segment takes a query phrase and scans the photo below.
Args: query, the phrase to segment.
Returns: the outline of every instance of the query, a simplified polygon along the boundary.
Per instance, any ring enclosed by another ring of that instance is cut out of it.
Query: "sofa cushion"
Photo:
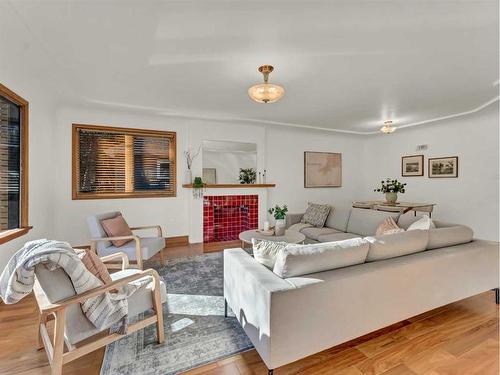
[[[309,202],[308,207],[306,211],[301,220],[302,223],[308,223],[314,226],[319,228],[323,227],[330,212],[332,206],[317,204]]]
[[[351,210],[351,208],[343,207],[336,207],[331,209],[327,219],[324,226],[331,228],[339,230],[337,231],[346,232],[347,230],[347,226]]]
[[[253,255],[256,261],[262,264],[268,268],[273,269],[275,264],[277,255],[280,250],[286,247],[289,244],[285,242],[278,242],[266,240],[260,240],[253,238],[252,239]]]
[[[279,251],[273,271],[274,273],[283,278],[303,275],[364,263],[366,258],[369,247],[367,241],[360,238],[343,241],[303,245],[290,244],[285,248]]]
[[[406,230],[407,230],[410,225],[417,221],[422,217],[421,215],[415,216],[414,212],[409,212],[399,216],[398,220],[396,220],[398,227],[402,228]]]
[[[429,231],[425,230],[415,230],[404,232],[365,238],[369,243],[369,249],[366,261],[374,261],[392,258],[419,252],[426,250],[429,238]]]
[[[358,238],[362,238],[359,235],[351,233],[337,232],[337,233],[322,235],[318,237],[318,241],[321,242],[328,242],[341,241],[349,239]]]
[[[317,241],[320,235],[326,235],[336,233],[341,233],[337,230],[332,228],[324,227],[323,228],[309,227],[310,228],[305,228],[301,230],[301,234],[302,233],[307,237],[313,239]]]
[[[473,233],[472,229],[466,226],[462,225],[448,224],[435,221],[436,228],[429,230],[429,239],[427,247],[428,250],[434,249],[466,243],[471,242],[473,238]]]
[[[427,230],[435,228],[435,225],[432,220],[428,215],[423,215],[420,219],[411,224],[407,229],[407,231],[416,230],[418,229],[423,230]]]
[[[378,211],[369,209],[352,208],[347,227],[347,232],[357,234],[364,236],[371,236],[375,235],[377,229],[380,224],[388,217],[392,217],[396,221],[400,214],[393,212]]]
[[[313,225],[306,223],[299,223],[291,225],[288,229],[289,230],[300,232],[305,228],[309,228],[314,226]]]

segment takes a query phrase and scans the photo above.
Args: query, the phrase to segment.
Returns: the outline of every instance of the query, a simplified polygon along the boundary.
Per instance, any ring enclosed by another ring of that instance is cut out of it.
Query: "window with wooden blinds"
[[[172,197],[176,195],[176,133],[172,132],[73,124],[73,199],[125,198],[140,197]]]
[[[27,233],[31,228],[28,224],[28,102],[4,86],[0,84],[0,243],[3,243]]]

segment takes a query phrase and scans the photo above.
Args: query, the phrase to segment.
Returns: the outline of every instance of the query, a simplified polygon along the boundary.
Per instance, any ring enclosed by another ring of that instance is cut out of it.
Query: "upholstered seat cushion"
[[[300,232],[306,236],[306,237],[317,241],[320,236],[325,235],[336,233],[341,233],[341,232],[335,229],[326,227],[319,228],[313,227],[309,227],[302,229]]]
[[[400,215],[399,213],[379,211],[367,209],[352,208],[347,227],[347,232],[357,234],[364,236],[371,236],[375,235],[377,229],[380,224],[388,217],[392,217],[396,222]]]
[[[357,238],[361,238],[361,236],[356,234],[352,233],[337,232],[337,233],[322,235],[318,236],[318,241],[323,243],[328,242],[341,241],[349,239]]]
[[[142,288],[135,292],[128,300],[129,301],[128,312],[129,316],[134,316],[145,311],[153,308],[152,297],[152,293],[153,283],[151,282],[144,288]],[[140,272],[140,270],[134,269],[125,269],[111,274],[111,278],[115,281],[134,274]],[[160,282],[161,286],[160,289],[161,299],[162,303],[165,303],[167,299],[167,292],[166,287],[160,277]]]
[[[305,228],[309,228],[313,227],[313,225],[306,223],[297,223],[292,225],[287,229],[290,230],[300,232]]]
[[[149,259],[158,252],[165,247],[165,239],[161,237],[141,237],[140,242],[141,240],[142,255],[143,259]],[[136,253],[136,241],[132,241],[120,247],[111,246],[104,248],[98,250],[99,256],[103,256],[113,254],[117,252],[123,252],[127,254],[129,260],[137,260]]]

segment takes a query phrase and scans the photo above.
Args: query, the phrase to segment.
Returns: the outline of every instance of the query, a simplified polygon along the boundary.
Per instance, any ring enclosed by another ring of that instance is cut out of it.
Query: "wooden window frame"
[[[0,96],[2,96],[20,107],[21,117],[21,149],[20,182],[21,186],[20,197],[20,227],[18,228],[0,231],[0,244],[2,244],[24,235],[28,233],[33,228],[29,224],[29,191],[28,187],[29,173],[28,165],[29,159],[29,102],[2,84],[0,82]]]
[[[176,132],[168,131],[150,130],[134,128],[117,127],[104,125],[81,124],[73,123],[72,126],[72,200],[103,199],[143,198],[176,197],[177,187],[176,140]],[[79,154],[78,129],[108,132],[112,132],[125,135],[134,135],[156,137],[168,137],[172,140],[169,152],[169,157],[172,167],[172,178],[173,188],[172,192],[157,191],[139,192],[96,193],[80,193],[78,190],[79,180],[78,182],[79,168]]]

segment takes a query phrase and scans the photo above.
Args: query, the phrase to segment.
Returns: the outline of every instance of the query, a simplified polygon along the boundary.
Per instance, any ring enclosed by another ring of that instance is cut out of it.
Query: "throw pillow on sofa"
[[[432,220],[428,215],[423,215],[420,219],[410,225],[407,230],[408,231],[420,229],[421,230],[425,230],[434,229],[435,225]]]
[[[376,232],[376,236],[387,234],[390,234],[402,232],[406,231],[402,228],[398,227],[398,226],[392,217],[388,217],[379,225]]]
[[[259,240],[252,237],[252,243],[254,259],[268,268],[273,269],[275,265],[277,255],[279,251],[287,246],[287,242],[276,242],[265,240]]]
[[[341,241],[306,245],[290,244],[278,252],[273,272],[282,278],[286,278],[330,270],[349,266],[364,263],[368,252],[369,246],[366,240],[358,238]]]
[[[324,205],[312,203],[308,202],[308,207],[306,211],[301,220],[302,223],[307,223],[319,228],[323,227],[327,219],[331,209],[331,205]]]

